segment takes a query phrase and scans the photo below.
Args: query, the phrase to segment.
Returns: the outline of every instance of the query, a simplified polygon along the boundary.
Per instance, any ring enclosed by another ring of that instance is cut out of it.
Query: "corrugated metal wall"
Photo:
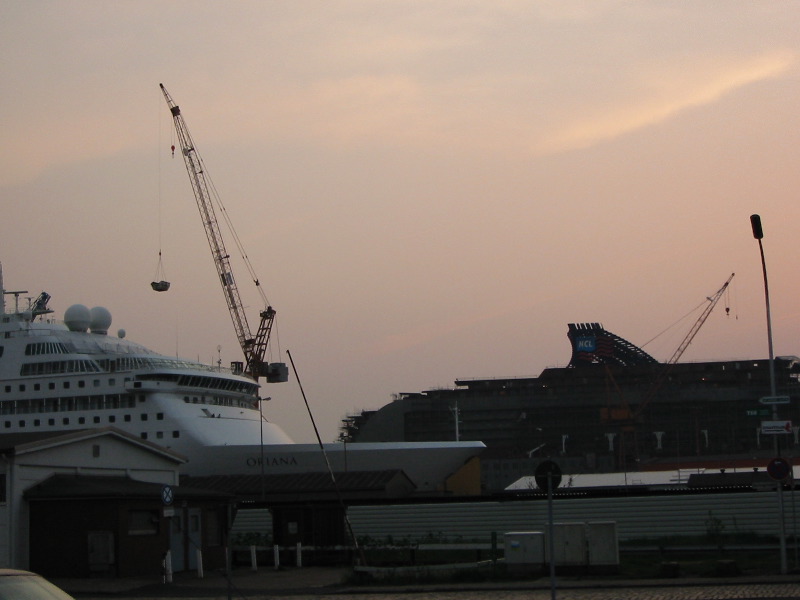
[[[616,521],[619,539],[654,538],[676,535],[705,535],[710,527],[709,519],[718,519],[724,533],[754,533],[776,535],[778,531],[778,504],[775,491],[729,494],[667,495],[600,498],[555,498],[554,503],[554,518],[555,522],[578,521]],[[432,504],[350,507],[348,514],[356,535],[381,540],[390,535],[396,540],[404,538],[418,539],[430,534],[452,541],[458,539],[489,542],[492,532],[544,531],[547,521],[547,500],[509,502]],[[795,516],[800,506],[794,507],[792,493],[783,493],[786,529],[789,534],[796,530]]]
[[[656,538],[674,535],[706,535],[710,525],[709,519],[719,520],[723,534],[756,533],[766,535],[777,535],[779,522],[777,496],[775,491],[725,494],[682,494],[597,498],[554,498],[554,520],[558,522],[579,521],[616,521],[620,541],[641,538]],[[356,536],[384,540],[390,535],[395,541],[405,538],[420,539],[430,535],[450,541],[458,540],[490,542],[492,532],[544,531],[547,523],[547,501],[542,499],[527,501],[419,504],[407,505],[355,506],[348,508],[348,515]],[[232,534],[255,532],[271,534],[272,518],[267,509],[238,510]],[[789,536],[800,529],[800,498],[786,491],[783,495],[786,532]]]

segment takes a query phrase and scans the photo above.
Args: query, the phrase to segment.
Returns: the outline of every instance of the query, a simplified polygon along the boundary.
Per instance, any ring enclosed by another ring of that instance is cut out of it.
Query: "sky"
[[[762,215],[775,355],[800,354],[800,308],[797,299],[800,168],[800,1],[734,2],[451,0],[137,1],[0,0],[0,170],[2,265],[6,289],[50,292],[57,317],[73,303],[107,307],[128,337],[160,352],[225,365],[241,357],[183,162],[170,154],[175,129],[158,84],[164,84],[180,108],[215,187],[277,316],[271,360],[287,362],[289,350],[323,442],[336,440],[341,419],[351,412],[382,407],[398,393],[453,387],[455,379],[533,376],[569,362],[568,322],[598,322],[664,361],[672,355],[712,296],[733,272],[733,282],[680,360],[766,359],[768,352],[764,286],[758,244],[751,233],[749,215]],[[316,440],[295,375],[288,383],[264,385],[268,415],[298,443]],[[237,281],[254,329],[263,305],[228,236]],[[152,292],[160,251],[170,292]]]

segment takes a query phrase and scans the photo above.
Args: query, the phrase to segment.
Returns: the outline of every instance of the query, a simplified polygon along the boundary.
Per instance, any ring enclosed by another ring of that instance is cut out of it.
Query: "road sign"
[[[780,404],[786,404],[790,403],[790,396],[767,396],[759,399],[759,403],[767,405]]]
[[[761,408],[757,409],[746,409],[746,416],[750,416],[767,417],[771,416],[771,409],[767,408]]]
[[[761,434],[788,434],[792,432],[792,422],[787,420],[788,421],[761,421]]]
[[[551,484],[553,489],[557,488],[561,484],[562,475],[560,467],[553,461],[549,460],[545,460],[538,465],[535,471],[534,477],[538,487],[544,490],[548,490],[548,475],[551,480]]]
[[[791,465],[786,459],[779,457],[770,460],[767,466],[767,471],[771,478],[775,480],[781,481],[789,476],[792,470]]]
[[[163,485],[161,492],[161,498],[163,506],[168,506],[172,505],[174,498],[174,492],[170,485]]]

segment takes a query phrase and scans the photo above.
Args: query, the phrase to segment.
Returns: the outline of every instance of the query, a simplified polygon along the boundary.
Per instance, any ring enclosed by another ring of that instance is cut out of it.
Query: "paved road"
[[[334,600],[551,600],[550,580],[546,578],[522,582],[518,581],[456,584],[422,584],[402,586],[353,586],[345,583],[349,569],[310,567],[284,570],[234,571],[231,587],[220,573],[207,574],[203,580],[188,574],[181,574],[170,584],[141,580],[58,580],[54,581],[78,598],[91,598],[95,600],[161,599],[206,600],[282,600],[308,600],[325,596]],[[641,600],[800,599],[800,574],[783,576],[736,577],[726,581],[718,579],[679,579],[626,581],[610,579],[585,580],[575,579],[559,579],[556,591],[556,600]]]

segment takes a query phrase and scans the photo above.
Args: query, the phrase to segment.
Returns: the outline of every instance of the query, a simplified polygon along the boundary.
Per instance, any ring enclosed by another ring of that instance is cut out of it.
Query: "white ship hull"
[[[6,312],[4,303],[0,329],[0,446],[4,437],[25,434],[52,435],[90,428],[113,426],[139,438],[172,449],[188,459],[181,472],[189,475],[264,474],[323,471],[328,467],[318,445],[296,444],[278,425],[268,421],[261,412],[258,382],[241,374],[192,361],[163,356],[124,338],[122,330],[115,337],[107,334],[112,319],[105,309],[88,309],[78,306],[68,309],[63,323],[50,318],[46,304],[50,297],[43,293],[30,307]],[[432,491],[449,475],[486,447],[480,442],[453,443],[331,444],[325,448],[334,470],[370,470],[403,469],[420,491]]]

